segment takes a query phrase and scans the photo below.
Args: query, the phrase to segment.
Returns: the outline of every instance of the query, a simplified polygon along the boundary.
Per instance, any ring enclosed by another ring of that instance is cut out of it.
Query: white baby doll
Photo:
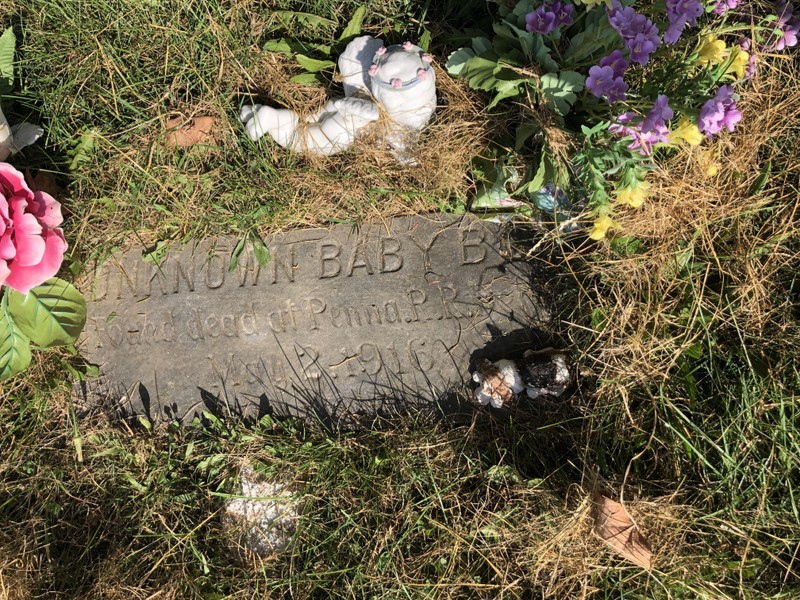
[[[241,116],[250,137],[255,141],[267,133],[281,146],[303,153],[327,155],[338,153],[350,147],[359,133],[379,118],[382,110],[388,119],[386,140],[397,152],[400,159],[410,163],[405,154],[419,131],[426,126],[436,107],[435,77],[430,56],[409,42],[384,48],[383,42],[368,36],[362,36],[350,42],[338,60],[338,66],[343,78],[345,98],[329,101],[322,110],[305,118],[290,110],[257,105],[242,107]]]

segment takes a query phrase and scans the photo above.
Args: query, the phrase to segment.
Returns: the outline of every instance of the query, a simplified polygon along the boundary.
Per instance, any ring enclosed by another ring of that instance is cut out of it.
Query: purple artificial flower
[[[641,33],[636,35],[628,46],[631,60],[640,64],[641,65],[646,65],[649,60],[649,55],[657,48],[657,44],[652,39]]]
[[[723,85],[718,90],[714,98],[709,99],[703,106],[700,111],[698,119],[698,127],[700,131],[706,134],[707,138],[711,138],[725,128],[732,132],[735,126],[742,118],[742,114],[737,108],[736,103],[733,97],[733,87],[730,85]]]
[[[674,44],[680,37],[685,26],[697,27],[697,18],[704,14],[704,8],[700,0],[666,0],[666,4],[667,14],[670,24],[664,35],[664,42],[668,44]]]
[[[631,60],[645,66],[649,60],[649,55],[659,47],[661,43],[657,27],[645,16],[636,12],[632,7],[623,7],[618,0],[614,0],[611,10],[607,11],[608,21],[612,28],[619,34],[630,53]]]
[[[623,7],[618,0],[614,0],[611,10],[607,11],[608,21],[612,28],[624,39],[633,38],[636,34],[644,31],[649,21],[645,16],[638,13],[631,7]]]
[[[637,113],[631,111],[627,111],[619,115],[609,127],[610,132],[623,136],[634,135],[640,131],[640,127],[629,127],[633,120],[638,117]]]
[[[597,65],[590,68],[589,72],[589,76],[586,80],[586,89],[599,98],[605,97],[610,104],[618,100],[623,100],[626,98],[625,93],[628,87],[621,76],[616,76],[613,67],[608,65],[605,66]]]
[[[659,94],[653,107],[642,122],[641,127],[643,131],[659,131],[666,128],[666,122],[672,119],[674,115],[674,111],[668,106],[668,100],[667,95]]]
[[[739,4],[739,0],[720,0],[715,3],[715,6],[712,12],[717,15],[723,15],[729,10],[736,8]]]
[[[766,43],[766,50],[771,51],[775,50],[781,51],[788,47],[794,47],[797,43],[800,30],[800,19],[793,14],[794,8],[792,3],[782,2],[779,6],[779,13],[777,21],[775,23],[775,30]]]
[[[526,16],[526,31],[538,33],[545,35],[550,33],[563,25],[571,25],[573,22],[572,14],[574,10],[574,6],[570,3],[559,0],[547,0],[534,11]]]
[[[738,47],[743,51],[749,53],[748,63],[744,71],[744,78],[749,81],[755,75],[757,68],[757,63],[758,59],[755,53],[750,51],[753,46],[753,43],[751,39],[741,35],[737,43]]]
[[[633,142],[627,146],[630,150],[639,149],[640,153],[644,155],[648,155],[652,154],[652,145],[657,141],[658,135],[651,132],[644,132],[641,128],[641,121],[635,122],[632,121],[639,116],[636,113],[628,111],[618,116],[615,123],[609,126],[609,131],[623,137],[629,136],[633,138]]]
[[[611,104],[617,101],[624,101],[626,98],[626,93],[629,87],[622,77],[615,77],[612,84],[607,91],[606,96],[608,104]]]
[[[608,66],[613,69],[614,77],[623,77],[625,72],[629,66],[629,62],[625,59],[620,50],[614,50],[611,54],[600,59],[599,64],[600,67],[604,67]]]
[[[553,10],[556,14],[559,22],[559,26],[567,26],[572,25],[574,21],[573,18],[574,5],[568,2],[562,2],[558,1],[553,2]]]
[[[550,11],[546,10],[546,5],[541,5],[533,12],[526,15],[526,31],[538,33],[545,35],[551,32],[557,28],[557,18],[556,14]]]
[[[757,57],[754,53],[749,56],[747,67],[745,67],[744,76],[746,80],[750,80],[755,74],[757,70]]]
[[[629,111],[618,116],[613,124],[609,127],[609,131],[621,136],[633,136],[633,142],[627,147],[632,150],[637,149],[644,155],[652,155],[652,146],[657,143],[666,143],[669,139],[669,130],[665,122],[674,117],[674,112],[668,105],[668,98],[664,95],[659,95],[653,107],[648,113],[644,119],[639,119],[637,114]]]
[[[746,51],[744,52],[749,52],[752,46],[752,40],[745,36],[740,36],[737,42],[737,44],[741,50]]]
[[[614,71],[612,67],[608,66],[592,66],[589,71],[589,75],[585,82],[586,89],[596,96],[601,97],[605,95],[613,82],[614,76]]]

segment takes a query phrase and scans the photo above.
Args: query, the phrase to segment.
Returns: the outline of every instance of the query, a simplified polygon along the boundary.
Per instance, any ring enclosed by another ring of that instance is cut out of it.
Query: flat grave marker
[[[141,247],[114,256],[96,270],[84,287],[90,314],[78,348],[84,357],[100,367],[101,377],[82,383],[81,392],[90,403],[110,398],[126,414],[141,414],[153,421],[178,419],[187,422],[203,410],[254,418],[267,412],[342,421],[360,414],[411,407],[436,409],[446,412],[465,410],[465,406],[446,406],[447,392],[469,380],[469,366],[486,345],[509,338],[524,342],[547,325],[548,315],[534,289],[529,265],[504,259],[498,225],[467,217],[402,217],[386,223],[288,232],[266,240],[271,255],[267,265],[259,265],[249,244],[229,270],[236,239],[206,240],[171,250],[159,265],[142,260]]]

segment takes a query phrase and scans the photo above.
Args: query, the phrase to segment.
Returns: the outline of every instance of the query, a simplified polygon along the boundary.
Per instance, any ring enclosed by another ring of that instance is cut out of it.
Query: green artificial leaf
[[[536,193],[543,188],[545,184],[551,180],[552,176],[552,162],[548,159],[547,154],[548,153],[542,152],[538,167],[534,176],[528,184],[528,192],[531,194]]]
[[[570,181],[568,170],[553,152],[549,148],[545,142],[542,149],[542,152],[538,166],[535,173],[527,185],[527,190],[529,194],[537,194],[546,184],[553,184],[562,189],[568,189]]]
[[[606,121],[601,121],[594,125],[591,129],[584,125],[581,125],[581,130],[584,136],[588,139],[597,134],[607,129],[610,123]]]
[[[636,255],[639,251],[641,247],[641,241],[638,239],[630,235],[621,235],[619,236],[615,236],[611,241],[611,248],[616,252],[624,256],[629,257]]]
[[[515,187],[519,180],[519,175],[516,169],[512,166],[505,165],[504,161],[500,160],[486,181],[480,184],[471,204],[471,209],[483,209],[496,210],[519,206],[520,202],[513,200],[507,190],[509,186]]]
[[[228,272],[234,272],[238,265],[238,261],[239,257],[244,249],[247,238],[246,236],[241,238],[235,247],[231,255],[228,268]]]
[[[466,78],[471,88],[487,91],[491,91],[497,86],[497,79],[495,76],[499,66],[497,62],[488,60],[481,57],[476,56],[469,59],[466,63],[462,72],[462,76]]]
[[[418,46],[423,50],[427,52],[429,49],[431,41],[431,33],[428,29],[423,27],[424,30],[417,43],[417,47]]]
[[[569,70],[564,70],[559,73],[559,79],[567,85],[571,91],[576,93],[581,91],[584,89],[585,77],[577,72]]]
[[[532,33],[518,27],[509,24],[507,28],[516,38],[516,44],[520,49],[524,55],[524,59],[521,64],[526,64],[531,62],[535,62],[546,72],[555,72],[559,70],[559,66],[551,55],[551,50],[544,40],[543,35],[536,33]]]
[[[504,54],[510,48],[520,48],[520,41],[518,37],[514,32],[515,27],[509,23],[505,22],[500,23],[494,23],[492,29],[495,36],[494,45],[497,50]]]
[[[335,27],[338,23],[333,20],[318,16],[312,13],[293,11],[280,10],[272,12],[271,16],[280,21],[286,26],[296,22],[314,28],[322,28]]]
[[[330,60],[320,60],[309,57],[302,54],[297,54],[296,57],[297,62],[307,71],[311,73],[316,73],[322,70],[335,67],[335,63]]]
[[[563,57],[563,64],[573,66],[577,66],[583,63],[590,62],[590,58],[607,54],[619,44],[619,36],[609,24],[605,11],[601,10],[587,11],[585,24],[577,34],[570,39],[569,45]]]
[[[591,326],[594,331],[599,333],[603,331],[608,323],[608,316],[603,308],[598,307],[592,310],[591,317]]]
[[[475,54],[480,55],[495,50],[491,42],[488,38],[484,37],[477,37],[471,40],[471,44]]]
[[[263,45],[263,51],[280,53],[289,56],[291,56],[293,52],[293,49],[289,42],[282,38],[278,40],[269,40]]]
[[[366,14],[366,7],[362,4],[355,12],[353,16],[340,36],[339,36],[338,41],[346,41],[357,36],[361,33],[363,21]]]
[[[514,82],[499,82],[498,89],[498,94],[493,99],[487,107],[487,110],[494,108],[497,104],[503,100],[520,95],[521,91],[518,83]]]
[[[69,283],[57,277],[53,277],[42,284],[31,289],[29,293],[24,295],[14,290],[8,290],[8,313],[23,334],[39,346],[49,347],[73,344],[83,329],[86,319],[86,303],[80,292]]]
[[[145,249],[142,255],[142,260],[150,263],[158,267],[165,259],[169,251],[169,242],[163,240],[156,242],[156,245]]]
[[[332,46],[318,43],[307,42],[303,42],[296,40],[288,40],[284,37],[279,39],[269,40],[263,46],[264,51],[280,53],[288,56],[292,56],[296,53],[306,54],[311,52],[315,52],[326,56],[330,56],[332,52]]]
[[[12,28],[7,28],[0,37],[0,96],[8,94],[13,90],[14,78],[14,58],[16,38]]]
[[[553,73],[558,71],[559,67],[558,63],[552,58],[550,49],[539,37],[539,46],[534,48],[534,60],[548,73]]]
[[[468,48],[460,48],[449,55],[448,59],[445,65],[448,73],[453,76],[460,76],[467,62],[476,55],[474,51]]]
[[[317,85],[324,82],[324,80],[321,76],[316,73],[304,73],[297,75],[290,78],[291,82],[300,84],[305,85]]]
[[[584,85],[585,78],[578,73],[573,71],[562,71],[557,75],[550,73],[546,74],[541,77],[541,91],[543,99],[550,109],[562,116],[568,114],[577,98],[576,93],[582,90]]]
[[[251,244],[257,261],[260,266],[266,266],[269,262],[271,258],[270,252],[263,240],[255,231],[251,231],[250,237]]]
[[[517,25],[524,26],[526,22],[526,16],[537,8],[534,4],[533,0],[521,0],[515,7],[511,14],[516,18]]]
[[[30,340],[21,333],[19,329],[11,319],[6,310],[1,310],[0,315],[0,380],[7,379],[25,370],[31,362]],[[5,298],[1,301],[5,309]]]
[[[754,196],[759,194],[764,191],[769,181],[772,169],[772,161],[768,159],[763,166],[758,177],[756,178],[748,191],[748,196]]]
[[[521,150],[527,140],[534,135],[541,131],[541,127],[539,124],[532,121],[524,121],[517,129],[514,149],[517,151]]]

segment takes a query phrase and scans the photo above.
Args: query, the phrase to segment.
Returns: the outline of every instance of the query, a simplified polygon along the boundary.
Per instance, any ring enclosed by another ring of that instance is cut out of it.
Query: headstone
[[[83,383],[82,392],[91,403],[109,398],[127,414],[141,414],[153,421],[178,419],[187,422],[203,411],[252,418],[266,413],[305,416],[338,422],[393,409],[429,408],[448,413],[466,410],[450,392],[470,379],[470,369],[480,357],[496,358],[511,345],[531,346],[549,321],[530,266],[523,261],[510,260],[501,239],[500,226],[470,217],[402,217],[385,223],[287,232],[268,239],[269,261],[260,266],[249,243],[233,261],[236,239],[205,240],[170,251],[160,264],[143,260],[141,247],[116,255],[99,267],[85,286],[90,315],[78,349],[91,362],[100,366],[101,378]]]

